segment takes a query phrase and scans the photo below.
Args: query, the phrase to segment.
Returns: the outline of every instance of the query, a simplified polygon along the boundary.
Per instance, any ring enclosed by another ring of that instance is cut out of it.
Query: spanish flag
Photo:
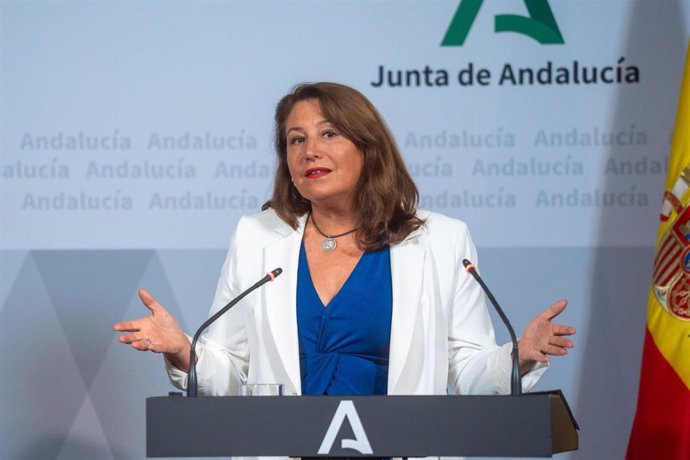
[[[647,323],[644,344],[637,410],[627,450],[627,460],[663,459],[668,460],[690,460],[690,52],[689,48],[682,84],[669,162],[669,168],[660,218],[661,222],[657,238],[655,261],[648,301]]]

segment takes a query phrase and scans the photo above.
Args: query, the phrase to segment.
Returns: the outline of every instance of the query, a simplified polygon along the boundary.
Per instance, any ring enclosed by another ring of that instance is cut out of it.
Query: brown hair
[[[355,201],[359,211],[360,225],[356,238],[358,245],[365,250],[376,250],[386,245],[399,243],[413,231],[423,225],[424,221],[415,216],[418,199],[418,191],[407,169],[393,137],[380,114],[367,98],[354,89],[337,83],[300,83],[278,103],[275,114],[275,149],[278,160],[274,181],[273,197],[261,209],[272,207],[279,216],[293,228],[297,228],[297,217],[311,211],[311,203],[300,195],[291,180],[287,159],[287,141],[285,129],[286,120],[296,103],[309,99],[318,99],[323,116],[332,124],[363,153],[364,161],[355,196]]]

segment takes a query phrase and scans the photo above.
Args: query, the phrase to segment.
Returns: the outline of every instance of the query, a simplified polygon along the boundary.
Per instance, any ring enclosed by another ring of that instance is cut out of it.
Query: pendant
[[[327,237],[322,240],[321,246],[323,251],[328,253],[333,251],[337,248],[337,243],[335,239],[330,237]]]

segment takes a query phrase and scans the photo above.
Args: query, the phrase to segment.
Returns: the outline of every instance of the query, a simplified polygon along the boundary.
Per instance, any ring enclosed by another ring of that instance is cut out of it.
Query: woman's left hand
[[[575,328],[571,326],[552,323],[552,320],[564,310],[567,304],[567,300],[559,300],[534,318],[525,328],[518,342],[520,372],[524,375],[531,370],[536,363],[545,363],[549,361],[551,356],[562,356],[568,353],[567,349],[575,347],[573,341],[566,337],[575,334]]]

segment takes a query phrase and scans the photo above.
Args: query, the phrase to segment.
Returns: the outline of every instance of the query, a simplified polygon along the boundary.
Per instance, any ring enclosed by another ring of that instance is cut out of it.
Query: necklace
[[[336,238],[338,238],[347,235],[356,231],[358,227],[340,234],[334,235],[328,235],[321,231],[314,219],[312,212],[309,215],[314,226],[318,233],[322,235],[324,238],[321,243],[321,247],[323,251],[329,253],[335,250],[337,246]]]

